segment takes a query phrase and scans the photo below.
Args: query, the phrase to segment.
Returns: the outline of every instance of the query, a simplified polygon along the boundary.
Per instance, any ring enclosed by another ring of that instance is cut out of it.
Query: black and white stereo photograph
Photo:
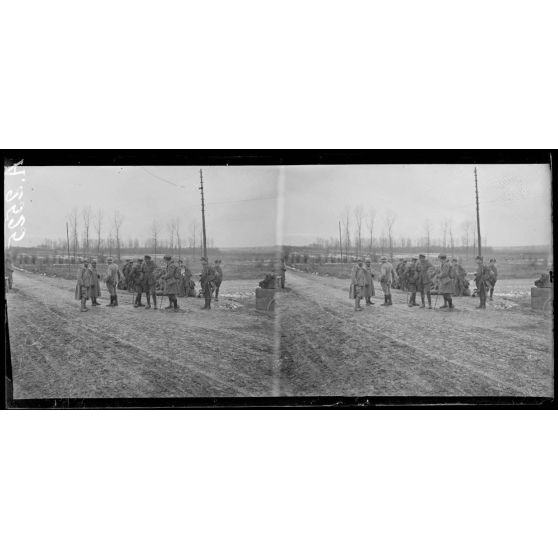
[[[398,397],[552,398],[554,394],[552,211],[550,164],[371,164],[43,165],[27,165],[24,159],[4,163],[4,258],[9,382],[13,401],[52,399],[56,400],[193,398]]]

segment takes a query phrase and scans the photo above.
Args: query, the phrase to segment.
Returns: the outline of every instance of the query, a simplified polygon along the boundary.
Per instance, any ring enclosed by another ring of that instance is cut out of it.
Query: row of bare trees
[[[393,258],[393,251],[397,248],[407,249],[416,248],[429,252],[435,248],[450,252],[453,255],[459,243],[461,253],[464,249],[468,260],[469,250],[477,245],[476,230],[472,221],[463,222],[460,226],[461,235],[458,239],[458,233],[451,219],[444,219],[438,226],[439,236],[434,237],[435,231],[434,224],[428,219],[424,221],[423,228],[424,236],[414,238],[404,237],[396,238],[395,231],[397,216],[391,209],[387,210],[382,220],[378,220],[375,209],[369,208],[367,212],[361,204],[353,208],[347,207],[339,220],[340,238],[318,239],[314,245],[327,251],[338,250],[342,254],[354,254],[358,256],[365,254],[375,255],[379,250],[382,254],[389,253]],[[483,244],[487,246],[487,239],[483,236]],[[376,236],[377,231],[381,226],[381,232]]]
[[[191,224],[190,235],[185,246],[182,232],[181,221],[178,217],[166,223],[165,227],[157,220],[153,219],[149,232],[149,236],[141,245],[139,239],[128,237],[127,242],[123,240],[122,228],[125,221],[124,217],[117,209],[110,217],[105,215],[102,209],[93,210],[90,205],[80,210],[75,206],[67,216],[67,237],[65,241],[52,242],[52,248],[72,250],[74,257],[79,253],[90,255],[94,254],[98,255],[106,251],[112,256],[113,251],[119,260],[123,248],[134,249],[152,249],[155,254],[164,249],[180,257],[182,248],[188,248],[195,254],[197,247],[201,247],[202,241],[199,224],[195,222]],[[213,239],[209,238],[207,243],[209,247],[213,249]],[[48,238],[44,243],[49,243]]]

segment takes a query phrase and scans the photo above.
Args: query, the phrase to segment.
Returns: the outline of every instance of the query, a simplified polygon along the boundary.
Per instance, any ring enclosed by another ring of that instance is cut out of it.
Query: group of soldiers
[[[384,302],[381,306],[392,306],[391,288],[399,288],[409,293],[408,307],[419,307],[415,296],[420,293],[421,301],[420,308],[426,308],[425,297],[428,302],[428,309],[432,309],[432,293],[443,296],[443,304],[440,309],[454,310],[453,296],[462,296],[467,293],[468,285],[465,269],[461,266],[456,258],[449,259],[445,254],[438,255],[439,265],[435,266],[423,254],[408,260],[401,259],[395,268],[385,255],[381,257],[380,274],[379,280],[384,296]],[[355,311],[362,311],[361,300],[365,299],[367,306],[373,304],[371,297],[375,295],[374,280],[375,275],[371,269],[371,258],[359,258],[351,273],[350,297],[355,300]],[[477,268],[475,274],[476,293],[480,299],[479,309],[486,309],[487,294],[491,301],[498,275],[495,258],[491,259],[489,265],[484,264],[483,256],[477,256],[476,261]]]
[[[118,296],[117,289],[124,289],[135,294],[134,307],[152,308],[157,309],[157,296],[167,296],[170,304],[164,309],[179,312],[177,296],[195,296],[195,283],[192,279],[193,276],[188,267],[180,259],[176,264],[171,255],[164,255],[164,267],[158,267],[149,255],[134,260],[130,257],[121,270],[111,257],[107,259],[108,266],[104,278],[97,270],[96,261],[85,261],[78,272],[75,296],[81,301],[81,311],[87,311],[86,301],[91,299],[91,306],[99,306],[97,299],[100,295],[100,283],[103,278],[111,298],[107,306],[118,307]],[[201,288],[199,295],[205,298],[203,309],[211,309],[211,300],[213,296],[218,300],[219,291],[223,276],[221,260],[217,259],[214,264],[209,264],[207,258],[201,258],[202,271],[199,277]],[[146,305],[142,303],[142,293],[146,293]]]

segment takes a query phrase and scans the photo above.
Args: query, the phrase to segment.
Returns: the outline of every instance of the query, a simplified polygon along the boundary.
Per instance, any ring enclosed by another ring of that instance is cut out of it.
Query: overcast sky
[[[394,232],[396,238],[409,237],[415,240],[424,235],[424,223],[428,218],[432,224],[432,238],[441,237],[440,226],[444,218],[452,221],[456,237],[460,239],[462,222],[475,222],[474,178],[473,165],[342,165],[337,166],[261,167],[207,167],[203,169],[208,238],[220,247],[272,245],[281,240],[277,233],[277,217],[282,215],[282,242],[288,244],[305,244],[320,238],[338,237],[338,223],[348,208],[351,213],[356,206],[362,205],[366,216],[371,209],[376,213],[375,237],[385,228],[385,216],[391,211],[396,217]],[[122,239],[137,238],[142,242],[149,237],[153,220],[158,221],[165,237],[167,223],[178,217],[181,222],[181,234],[185,244],[196,221],[199,238],[200,210],[199,167],[25,167],[25,182],[20,182],[22,175],[5,178],[5,190],[23,185],[25,239],[19,244],[26,245],[47,238],[65,238],[67,215],[74,206],[80,209],[88,205],[105,213],[105,230],[116,209],[123,215]],[[549,244],[551,240],[551,206],[550,171],[548,165],[478,165],[478,176],[482,234],[492,246]],[[284,192],[282,204],[278,204],[278,192]],[[8,234],[5,221],[4,235]]]
[[[371,209],[376,212],[375,237],[379,236],[385,228],[385,216],[391,211],[396,217],[393,232],[396,238],[409,237],[415,240],[425,236],[424,227],[427,218],[432,224],[431,238],[441,237],[441,224],[445,219],[452,220],[456,239],[461,239],[462,223],[466,221],[476,223],[474,165],[355,165],[357,166],[287,167],[285,183],[284,226],[286,243],[306,243],[318,236],[324,238],[339,237],[338,223],[349,207],[354,226],[353,209],[359,205],[363,205],[365,218]],[[548,165],[478,165],[481,234],[493,246],[547,244],[551,242],[551,177]],[[363,237],[367,234],[363,223]]]

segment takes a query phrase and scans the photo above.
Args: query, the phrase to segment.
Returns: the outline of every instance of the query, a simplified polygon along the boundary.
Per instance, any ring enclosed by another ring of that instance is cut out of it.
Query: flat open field
[[[478,298],[455,298],[455,312],[407,307],[405,293],[394,291],[392,307],[380,307],[384,299],[377,283],[375,305],[355,314],[346,279],[323,277],[289,269],[287,273],[287,291],[278,293],[276,317],[256,312],[254,292],[258,279],[224,280],[219,301],[210,312],[202,310],[202,299],[179,298],[180,313],[132,307],[132,294],[119,293],[119,308],[96,307],[83,314],[73,297],[75,281],[16,271],[14,275],[14,289],[7,294],[9,325],[15,398],[164,397],[294,396],[553,396],[553,358],[552,315],[530,310],[527,302],[531,280],[499,280],[494,299],[485,311],[477,310]],[[101,302],[107,304],[106,290]]]

